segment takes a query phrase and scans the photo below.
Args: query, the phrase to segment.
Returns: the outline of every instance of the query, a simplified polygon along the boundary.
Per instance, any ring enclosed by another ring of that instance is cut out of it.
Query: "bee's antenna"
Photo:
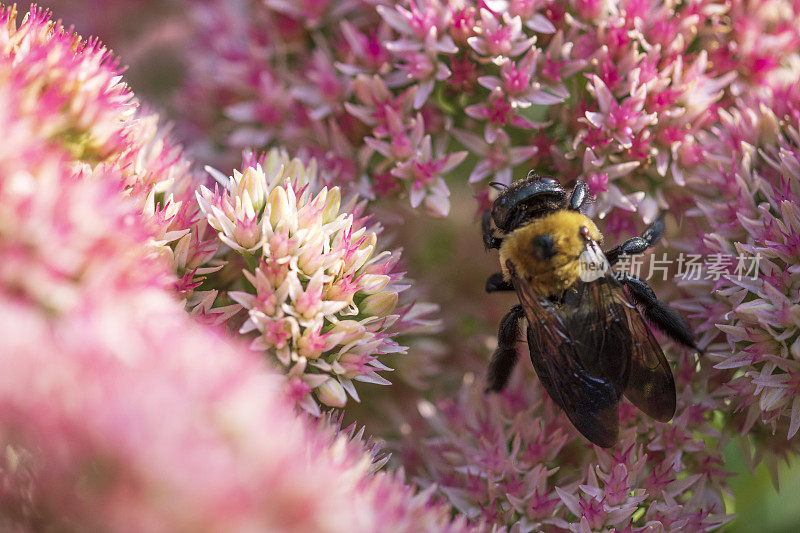
[[[509,187],[505,184],[500,182],[494,181],[489,183],[489,186],[497,190],[503,190]]]

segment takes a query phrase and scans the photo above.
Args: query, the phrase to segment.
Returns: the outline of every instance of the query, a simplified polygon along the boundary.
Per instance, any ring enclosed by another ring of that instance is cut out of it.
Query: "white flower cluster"
[[[388,384],[377,372],[389,369],[378,360],[378,355],[406,351],[390,337],[396,333],[398,320],[408,312],[409,308],[398,308],[398,293],[408,286],[400,283],[401,274],[394,270],[399,255],[388,251],[378,252],[376,244],[380,227],[369,228],[354,201],[342,208],[339,187],[317,189],[316,167],[312,161],[308,166],[273,149],[257,163],[228,178],[213,169],[207,169],[224,187],[213,191],[203,186],[196,195],[209,224],[218,232],[220,241],[243,260],[245,267],[241,286],[227,292],[227,297],[249,313],[239,331],[243,334],[256,334],[251,347],[271,353],[288,374],[290,394],[307,411],[317,415],[320,409],[311,396],[312,390],[323,404],[336,407],[344,406],[348,395],[359,400],[352,380]],[[232,257],[222,256],[231,263]]]

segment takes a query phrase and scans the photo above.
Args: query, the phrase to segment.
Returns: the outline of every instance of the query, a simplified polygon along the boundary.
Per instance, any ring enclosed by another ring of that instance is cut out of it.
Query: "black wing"
[[[529,322],[528,339],[532,362],[541,382],[551,397],[564,411],[575,427],[589,440],[598,446],[609,447],[615,445],[618,434],[618,403],[627,383],[630,337],[624,306],[616,302],[604,308],[598,304],[597,298],[611,291],[604,288],[614,278],[604,278],[588,283],[578,282],[566,295],[563,303],[556,304],[535,294],[527,281],[515,275],[513,265],[509,262],[509,268],[514,286]]]
[[[618,421],[617,405],[622,393],[645,414],[665,423],[674,415],[676,400],[675,386],[671,370],[661,348],[636,307],[611,272],[590,282],[577,281],[564,295],[558,304],[535,295],[528,282],[514,275],[513,265],[509,265],[513,283],[529,322],[528,341],[533,365],[543,385],[555,402],[561,407],[578,430],[593,443],[607,448],[616,442]]]
[[[589,283],[578,282],[573,290],[567,293],[565,306],[562,312],[569,312],[569,298],[571,294],[578,300],[571,307],[594,309],[597,313],[589,319],[605,328],[603,332],[597,332],[593,338],[598,342],[597,356],[612,360],[621,357],[627,362],[628,371],[624,389],[625,397],[647,415],[661,422],[667,422],[673,417],[676,406],[676,390],[671,369],[658,342],[649,328],[641,313],[610,269],[605,276]],[[581,331],[582,325],[576,322],[569,330],[573,335]]]
[[[659,344],[637,308],[632,304],[625,308],[632,340],[631,353],[631,363],[625,395],[628,400],[647,415],[661,422],[667,422],[673,418],[676,407],[676,389],[671,369]],[[620,287],[619,292],[623,292]]]

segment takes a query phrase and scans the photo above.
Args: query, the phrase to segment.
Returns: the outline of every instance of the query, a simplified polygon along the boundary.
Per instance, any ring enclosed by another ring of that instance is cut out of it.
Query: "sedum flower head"
[[[152,281],[169,277],[163,263],[148,261],[147,235],[136,228],[136,209],[103,183],[77,180],[57,159],[43,169],[30,183],[14,182],[15,190],[0,186],[0,244],[5,263],[0,276],[0,342],[4,371],[0,377],[0,468],[4,491],[0,509],[3,530],[73,529],[115,531],[188,529],[206,531],[280,530],[285,531],[374,531],[388,525],[397,531],[469,531],[462,521],[452,522],[450,508],[433,500],[430,492],[418,493],[398,475],[375,471],[372,453],[324,425],[311,429],[289,409],[278,393],[278,378],[240,347],[187,317],[167,286]],[[65,264],[81,265],[79,272],[63,270]]]
[[[204,312],[220,314],[226,318],[243,308],[247,314],[238,332],[253,336],[252,348],[270,353],[287,374],[289,391],[308,412],[320,413],[311,393],[324,405],[343,408],[348,396],[359,400],[353,381],[389,384],[378,372],[388,370],[378,356],[406,351],[391,338],[400,331],[425,324],[418,314],[429,308],[398,305],[399,295],[406,287],[396,266],[399,253],[378,250],[379,226],[370,226],[361,206],[351,202],[343,206],[339,187],[320,187],[314,161],[307,165],[274,149],[258,160],[251,158],[244,171],[225,177],[213,169],[208,169],[223,184],[212,190],[203,186],[196,195],[202,211],[228,251],[223,257],[231,265],[243,266],[240,288],[226,291],[223,299],[228,305],[204,308]]]
[[[0,14],[0,52],[3,56],[5,84],[15,87],[20,93],[19,108],[36,126],[40,134],[58,146],[77,160],[96,163],[122,151],[126,143],[126,125],[134,115],[137,105],[127,85],[121,81],[117,67],[117,60],[96,40],[86,40],[50,20],[49,13],[33,6],[18,25],[16,7],[2,7]]]
[[[722,495],[727,491],[721,447],[724,442],[710,428],[702,410],[714,404],[698,405],[698,385],[681,380],[682,392],[676,417],[671,424],[652,423],[629,405],[621,407],[621,435],[616,447],[606,450],[593,446],[580,437],[557,406],[542,393],[531,372],[513,381],[501,395],[486,395],[483,382],[468,374],[459,394],[436,405],[422,401],[418,409],[429,429],[421,447],[416,433],[410,434],[407,469],[444,495],[459,512],[471,519],[514,531],[634,531],[638,530],[681,531],[710,531],[729,521]]]
[[[656,200],[637,191],[653,192],[653,183],[670,187],[665,194],[683,187],[685,162],[693,156],[697,134],[712,123],[719,102],[730,103],[732,97],[756,89],[760,79],[772,84],[790,81],[798,63],[796,12],[788,1],[776,0],[750,18],[749,1],[627,2],[567,2],[406,0],[402,2],[350,2],[336,13],[346,20],[337,20],[329,5],[305,18],[282,2],[223,2],[211,0],[198,6],[198,48],[204,51],[190,74],[187,102],[201,97],[226,109],[222,117],[208,117],[204,130],[225,135],[222,143],[234,147],[283,145],[300,146],[298,154],[317,156],[325,182],[346,183],[368,197],[398,193],[437,216],[447,215],[449,204],[445,176],[458,172],[473,183],[504,182],[533,168],[570,179],[605,174],[609,182],[594,210],[603,216],[616,208],[631,212],[644,203],[645,212]],[[481,154],[469,171],[459,166],[468,151]],[[294,28],[278,38],[272,28],[287,27],[288,16]],[[193,105],[190,121],[199,121]]]
[[[377,471],[382,464],[372,448],[346,430],[337,434],[326,419],[310,425],[306,417],[296,417],[279,393],[280,379],[242,346],[188,317],[170,289],[168,265],[153,256],[148,233],[140,226],[137,206],[124,196],[116,175],[76,175],[68,159],[33,135],[23,138],[38,158],[20,158],[18,153],[0,149],[0,349],[3,365],[0,381],[0,476],[3,487],[0,502],[0,526],[3,530],[204,531],[375,531],[386,526],[395,531],[469,531],[463,520],[452,521],[450,508],[404,482],[401,475]],[[11,120],[5,113],[0,118],[3,131],[26,132],[26,119]]]
[[[93,164],[79,159],[46,129],[36,113],[57,110],[20,105],[37,97],[8,55],[0,55],[0,129],[9,141],[0,145],[0,347],[3,370],[0,374],[0,529],[18,531],[53,530],[130,531],[377,531],[471,531],[462,520],[452,520],[450,507],[405,483],[400,475],[376,471],[381,465],[370,446],[323,421],[314,423],[295,415],[278,392],[280,380],[242,345],[188,317],[171,288],[175,276],[154,246],[150,218],[162,209],[143,214],[142,203],[161,206],[168,187],[162,176],[181,177],[183,167],[169,164],[176,152],[164,149],[161,136],[151,137],[146,150],[134,150],[138,175],[107,161]],[[142,170],[167,167],[175,171],[156,176]],[[147,177],[157,184],[140,192]],[[162,220],[181,219],[177,209]]]
[[[15,128],[25,123],[27,130],[24,136],[9,137],[6,148],[24,155],[28,138],[34,137],[47,148],[61,152],[76,173],[87,179],[117,180],[140,210],[151,239],[152,252],[171,264],[180,279],[174,284],[182,296],[189,297],[205,276],[220,266],[207,264],[215,252],[216,241],[205,235],[206,226],[193,196],[196,179],[180,148],[159,125],[158,115],[139,110],[140,104],[122,79],[118,62],[111,53],[95,39],[85,40],[50,19],[49,13],[33,6],[18,25],[16,8],[3,7],[0,11],[0,85],[8,97],[4,99],[18,116]]]
[[[691,173],[690,183],[698,190],[697,208],[691,212],[698,227],[696,240],[691,243],[707,257],[718,257],[723,264],[721,275],[683,282],[693,293],[704,296],[684,301],[685,308],[699,319],[701,332],[721,381],[718,394],[729,399],[737,416],[731,423],[736,431],[751,435],[750,443],[774,449],[780,457],[792,450],[797,453],[796,437],[800,426],[800,343],[797,339],[800,332],[800,212],[797,207],[800,201],[800,113],[791,99],[781,121],[770,104],[771,100],[758,97],[740,101],[737,107],[723,114],[723,121],[702,141],[703,161]],[[719,194],[707,195],[709,184]]]

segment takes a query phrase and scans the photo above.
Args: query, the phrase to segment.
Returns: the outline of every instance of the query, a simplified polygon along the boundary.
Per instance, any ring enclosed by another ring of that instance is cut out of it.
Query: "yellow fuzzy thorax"
[[[598,242],[602,242],[602,235],[592,220],[576,211],[560,210],[535,220],[513,231],[505,236],[499,251],[501,267],[505,279],[510,282],[510,276],[506,264],[507,259],[512,262],[519,277],[527,279],[536,293],[544,297],[560,294],[575,282],[579,276],[579,256],[586,248],[586,241],[581,234],[582,226],[588,228],[590,237]],[[539,259],[533,254],[532,241],[536,236],[549,234],[555,245],[556,254],[548,259]]]

